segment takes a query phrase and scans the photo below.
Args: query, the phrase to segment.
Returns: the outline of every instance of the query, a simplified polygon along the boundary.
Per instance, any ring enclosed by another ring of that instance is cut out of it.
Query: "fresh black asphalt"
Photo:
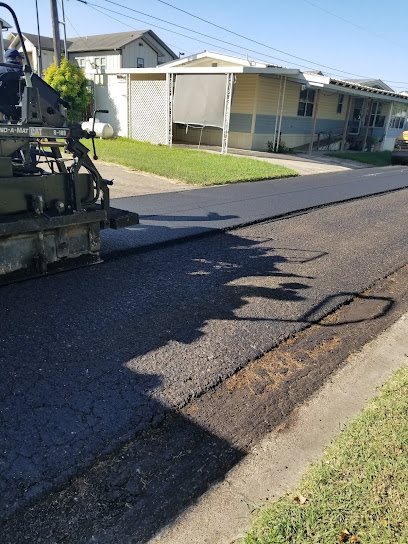
[[[160,424],[167,410],[175,409],[221,381],[260,354],[407,262],[408,189],[328,208],[285,220],[255,225],[143,253],[125,252],[140,246],[139,235],[149,244],[171,239],[173,230],[195,232],[205,226],[192,226],[192,203],[173,200],[154,213],[150,196],[142,206],[145,213],[155,217],[154,234],[148,235],[149,223],[142,218],[142,226],[124,233],[112,233],[105,242],[105,252],[116,251],[114,236],[123,255],[98,266],[3,287],[0,292],[0,371],[0,473],[0,508],[4,516],[48,488],[91,464],[97,456],[114,449],[121,441]],[[207,190],[202,215],[239,216],[232,221],[248,222],[276,214],[277,202],[292,201],[285,211],[320,205],[305,189],[304,178],[260,184],[255,197],[251,192],[255,184],[234,186],[228,198],[227,186]],[[362,173],[335,174],[330,188],[321,175],[309,180],[311,195],[332,191],[334,198],[357,198],[353,180],[368,192],[393,190],[405,183],[405,169],[370,170],[368,178],[355,177]],[[187,220],[185,228],[171,218],[182,216]],[[223,196],[221,205],[214,197],[217,192]]]
[[[103,252],[106,257],[110,254],[187,237],[220,229],[224,229],[313,207],[323,206],[333,202],[339,202],[385,191],[390,191],[408,186],[408,167],[371,168],[354,170],[346,172],[305,176],[294,178],[208,187],[185,191],[112,199],[112,206],[140,213],[140,225],[118,232],[107,231],[103,233]]]

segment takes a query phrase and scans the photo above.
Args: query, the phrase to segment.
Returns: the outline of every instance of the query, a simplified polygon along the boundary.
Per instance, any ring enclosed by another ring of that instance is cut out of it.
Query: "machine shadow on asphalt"
[[[97,527],[105,531],[123,522],[123,534],[139,531],[140,539],[131,542],[143,542],[198,498],[210,486],[221,478],[246,452],[184,417],[178,411],[187,403],[238,370],[237,360],[249,361],[258,355],[260,348],[247,340],[253,332],[261,346],[282,334],[289,322],[292,333],[305,325],[293,316],[306,316],[309,311],[317,261],[329,255],[320,249],[276,248],[274,238],[226,232],[200,240],[117,259],[101,265],[1,288],[0,385],[1,445],[1,510],[10,517],[2,532],[23,531],[18,510],[39,499],[27,512],[21,510],[24,520],[46,529],[46,519],[61,516],[60,534],[67,533],[66,542],[88,542]],[[62,491],[46,496],[57,485]]]

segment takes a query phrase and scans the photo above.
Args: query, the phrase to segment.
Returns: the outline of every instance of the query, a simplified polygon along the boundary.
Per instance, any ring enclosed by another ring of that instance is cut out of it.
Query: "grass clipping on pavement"
[[[243,540],[243,544],[308,543],[334,544],[341,542],[360,543],[408,544],[408,365],[404,365],[381,389],[380,395],[370,402],[361,416],[349,425],[328,449],[323,459],[307,472],[295,493],[280,499],[258,513],[251,530]]]
[[[146,143],[124,138],[118,138],[111,140],[100,140],[96,142],[98,156],[102,160],[122,165],[140,171],[186,182],[199,185],[210,185],[278,178],[293,177],[299,173],[285,167],[254,159],[205,152]]]

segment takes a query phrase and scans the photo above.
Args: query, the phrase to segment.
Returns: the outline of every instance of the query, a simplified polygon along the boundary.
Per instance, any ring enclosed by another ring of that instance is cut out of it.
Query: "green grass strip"
[[[140,171],[199,185],[212,185],[298,176],[298,173],[285,167],[254,159],[219,154],[173,147],[154,145],[124,138],[118,138],[113,140],[98,140],[96,144],[98,157],[102,160],[122,165]]]
[[[294,494],[279,499],[269,507],[258,512],[252,529],[243,540],[243,544],[274,544],[278,543],[293,544],[334,544],[340,542],[360,542],[364,544],[408,544],[408,365],[404,365],[381,389],[379,396],[369,402],[362,415],[350,424],[346,428],[328,449],[323,459],[308,471]],[[296,496],[305,498],[306,502],[302,505],[294,500]]]
[[[386,166],[391,165],[391,151],[383,151],[379,152],[338,152],[328,153],[329,156],[345,159],[352,160],[377,166]]]

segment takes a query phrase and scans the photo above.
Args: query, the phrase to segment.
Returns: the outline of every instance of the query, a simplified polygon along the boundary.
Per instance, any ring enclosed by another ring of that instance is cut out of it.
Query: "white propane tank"
[[[114,133],[113,128],[109,123],[103,123],[98,120],[100,119],[95,118],[95,122],[94,129],[96,136],[103,139],[107,139],[112,137]],[[93,118],[90,118],[88,122],[83,122],[81,126],[83,130],[91,131],[93,124]]]

